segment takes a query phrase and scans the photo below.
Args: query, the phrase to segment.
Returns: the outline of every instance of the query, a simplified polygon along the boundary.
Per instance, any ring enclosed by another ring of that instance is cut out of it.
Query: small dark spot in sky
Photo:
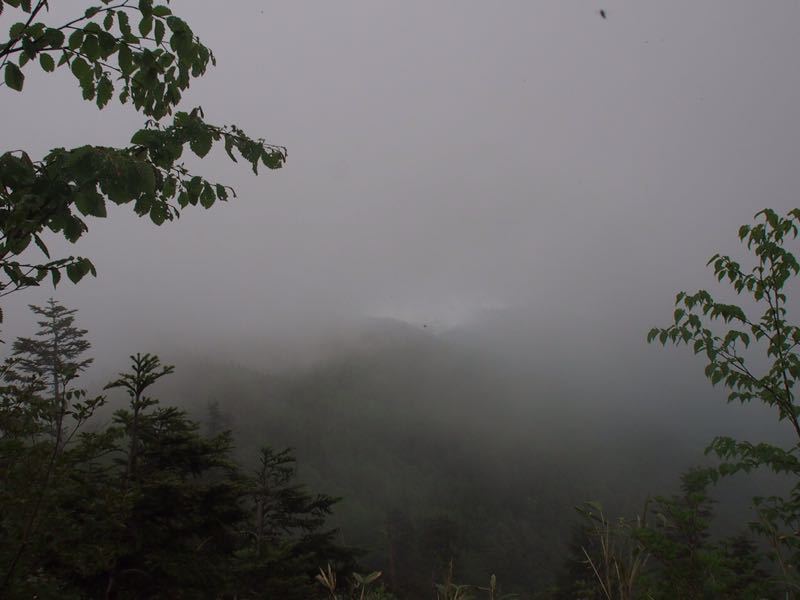
[[[604,9],[600,9],[599,12],[600,16],[604,19],[608,18],[607,17],[606,12]]]

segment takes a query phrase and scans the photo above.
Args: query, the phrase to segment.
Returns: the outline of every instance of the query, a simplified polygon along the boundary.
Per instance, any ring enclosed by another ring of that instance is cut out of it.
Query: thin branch
[[[43,8],[47,7],[49,10],[48,0],[40,0],[32,11],[24,25],[22,30],[17,38],[8,42],[0,53],[0,57],[3,57],[3,61],[0,65],[0,69],[7,63],[9,52],[13,49],[17,42],[21,40],[27,30],[30,26],[33,20]]]

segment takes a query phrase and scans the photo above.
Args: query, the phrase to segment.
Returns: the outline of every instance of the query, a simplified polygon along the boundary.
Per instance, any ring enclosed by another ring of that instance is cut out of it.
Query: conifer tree
[[[40,392],[46,395],[53,436],[59,453],[63,448],[64,420],[69,408],[67,390],[70,383],[93,362],[93,358],[84,358],[84,354],[90,349],[91,345],[85,338],[87,331],[76,327],[75,322],[77,310],[66,308],[51,297],[45,306],[30,305],[30,309],[42,319],[37,322],[39,329],[34,337],[20,337],[13,344],[16,370],[32,377],[39,382]]]
[[[137,353],[135,356],[131,356],[132,364],[130,372],[120,373],[119,378],[106,385],[106,389],[121,388],[125,389],[130,397],[130,417],[122,413],[117,413],[117,419],[125,423],[127,433],[129,440],[128,454],[125,478],[128,480],[135,476],[139,451],[139,444],[140,424],[142,413],[147,408],[158,404],[157,400],[144,395],[145,391],[160,378],[174,371],[174,367],[161,365],[160,360],[157,356]]]
[[[251,514],[246,531],[249,541],[240,553],[241,562],[238,566],[240,597],[281,598],[285,600],[303,600],[313,596],[316,585],[314,578],[320,565],[334,564],[338,571],[353,572],[355,552],[338,544],[335,539],[338,530],[326,528],[326,521],[339,499],[323,494],[312,494],[302,485],[294,482],[296,475],[296,461],[290,449],[276,450],[265,446],[259,450],[258,464],[253,477],[248,479],[246,497]]]

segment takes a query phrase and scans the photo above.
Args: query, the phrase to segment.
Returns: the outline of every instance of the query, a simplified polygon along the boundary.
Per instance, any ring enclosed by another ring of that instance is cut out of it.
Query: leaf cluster
[[[270,169],[281,169],[286,159],[286,149],[249,136],[236,125],[217,126],[206,122],[201,107],[188,111],[175,110],[193,79],[203,76],[216,59],[184,20],[173,14],[168,2],[149,0],[101,0],[65,23],[47,23],[48,1],[0,1],[0,8],[19,11],[21,19],[11,25],[6,41],[0,41],[0,68],[5,73],[3,86],[22,92],[27,68],[35,62],[47,73],[64,67],[76,78],[83,97],[103,109],[115,96],[123,104],[129,103],[148,119],[144,127],[133,134],[129,146],[115,147],[86,145],[69,149],[55,148],[36,161],[25,150],[13,150],[0,154],[0,264],[6,279],[0,282],[0,295],[37,285],[49,277],[56,286],[63,272],[75,283],[96,271],[92,261],[83,257],[51,258],[44,234],[47,230],[75,243],[88,229],[85,217],[107,217],[107,202],[132,205],[134,212],[158,225],[178,217],[182,208],[199,204],[206,208],[235,196],[233,189],[191,173],[182,161],[185,147],[202,159],[218,142],[233,162],[243,158],[257,174],[260,163]],[[45,261],[30,261],[19,258],[33,244],[46,257]]]
[[[706,450],[723,461],[710,476],[714,482],[718,477],[765,468],[790,477],[793,487],[788,497],[755,497],[753,502],[758,519],[751,527],[772,546],[772,557],[780,568],[787,591],[800,592],[797,567],[800,562],[800,544],[795,533],[800,525],[800,459],[800,411],[795,392],[800,376],[800,327],[789,319],[787,290],[800,274],[800,268],[795,249],[800,223],[800,209],[794,209],[782,216],[769,208],[756,213],[754,225],[744,225],[738,230],[739,238],[751,255],[751,265],[748,269],[730,256],[715,254],[708,262],[719,282],[727,282],[735,294],[746,299],[747,307],[720,302],[704,289],[690,295],[684,292],[677,294],[672,326],[653,329],[648,333],[648,341],[690,345],[696,354],[705,355],[705,374],[714,386],[721,382],[728,391],[728,401],[746,403],[757,401],[775,411],[778,421],[788,424],[794,442],[785,447],[773,443],[741,441],[725,436],[716,437]],[[749,315],[754,309],[761,312],[755,316]]]

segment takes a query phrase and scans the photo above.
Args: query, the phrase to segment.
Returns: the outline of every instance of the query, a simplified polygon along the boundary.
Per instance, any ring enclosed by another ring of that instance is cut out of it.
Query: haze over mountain
[[[527,310],[493,310],[443,332],[387,318],[352,321],[345,328],[306,342],[317,354],[304,353],[301,362],[272,362],[274,340],[252,340],[236,349],[224,338],[212,353],[201,346],[180,350],[176,344],[166,355],[176,357],[177,374],[159,385],[159,393],[186,407],[201,420],[208,419],[208,406],[215,401],[237,438],[237,454],[246,460],[265,439],[277,447],[295,447],[302,482],[345,498],[335,514],[346,541],[367,550],[366,563],[384,570],[393,537],[386,530],[401,516],[419,532],[446,517],[456,534],[460,573],[481,573],[488,568],[516,590],[542,589],[556,573],[576,515],[573,508],[587,500],[601,500],[610,511],[637,511],[649,494],[675,491],[679,473],[704,462],[702,451],[714,435],[740,435],[756,441],[781,438],[768,412],[756,407],[727,408],[721,391],[709,389],[699,366],[686,355],[645,347],[628,350],[582,337],[583,324],[575,321],[570,329],[536,321]],[[717,526],[723,529],[743,515],[747,493],[772,489],[772,479],[760,477],[750,483],[737,481],[716,490],[727,501]]]
[[[35,324],[26,307],[54,297],[78,313],[78,325],[88,328],[95,364],[80,382],[97,393],[138,352],[153,352],[178,369],[155,390],[209,426],[216,420],[235,431],[237,456],[246,463],[260,444],[295,448],[301,480],[313,489],[344,497],[334,517],[346,542],[364,548],[366,565],[428,575],[456,539],[460,572],[499,576],[517,589],[538,589],[553,579],[572,534],[575,504],[598,498],[615,511],[636,511],[647,495],[674,492],[680,472],[708,460],[702,450],[718,434],[753,440],[785,440],[779,423],[761,406],[727,406],[724,391],[708,386],[700,356],[646,344],[648,329],[670,324],[676,292],[707,288],[735,300],[704,266],[714,252],[744,255],[735,232],[766,205],[783,214],[796,206],[800,179],[800,78],[798,74],[800,3],[606,1],[601,17],[595,4],[512,0],[500,3],[422,2],[391,5],[360,0],[322,4],[172,0],[171,6],[215,52],[220,65],[193,84],[182,104],[202,107],[209,122],[230,121],[289,150],[285,168],[256,177],[213,150],[205,161],[186,156],[186,165],[237,189],[238,196],[207,211],[192,210],[159,228],[116,205],[76,244],[53,241],[52,255],[86,255],[96,263],[99,277],[54,289],[47,284],[3,299],[3,340],[31,334]],[[142,124],[141,115],[116,104],[102,111],[61,90],[76,83],[64,68],[50,75],[31,70],[24,94],[4,95],[3,144],[36,153],[83,144],[124,145]],[[721,524],[739,522],[752,488],[771,489],[774,480],[757,476],[752,482],[721,485]],[[394,556],[413,555],[418,547],[435,548],[412,565],[394,566]],[[51,2],[54,18],[72,11],[71,3]],[[114,392],[101,420],[123,401]]]

